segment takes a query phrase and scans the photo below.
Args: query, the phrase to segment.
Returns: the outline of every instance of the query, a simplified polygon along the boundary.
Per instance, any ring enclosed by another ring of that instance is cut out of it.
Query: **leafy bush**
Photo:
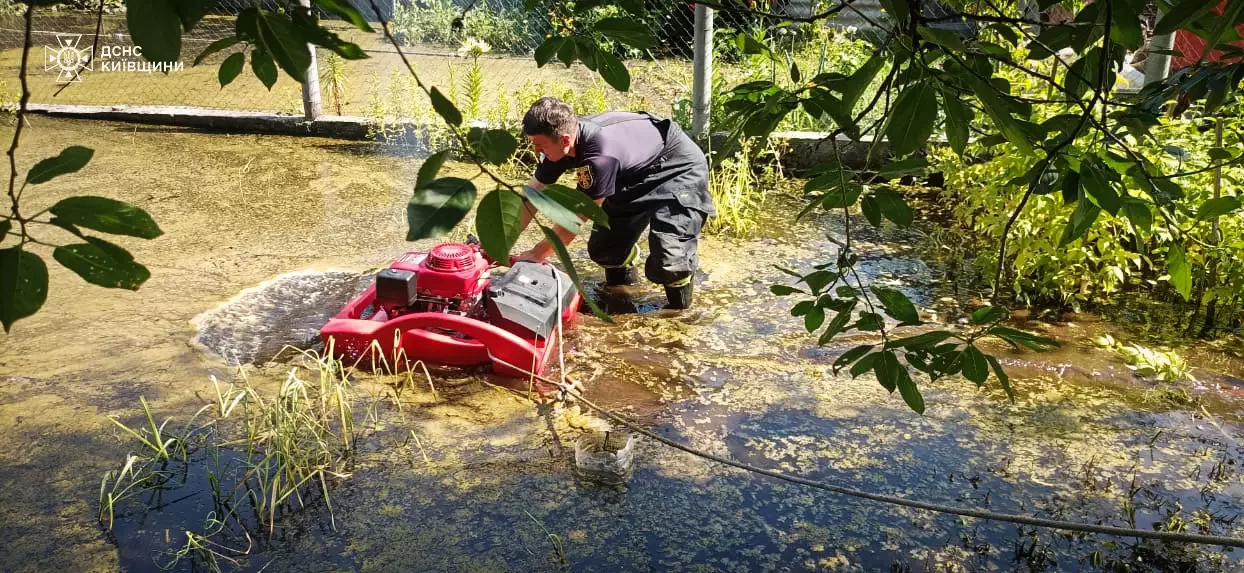
[[[454,23],[462,14],[462,9],[451,0],[430,0],[424,8],[416,4],[400,5],[395,9],[392,25],[397,38],[408,45],[419,44],[457,48],[465,37],[473,37],[491,46],[495,52],[529,55],[543,38],[549,27],[547,23],[539,19],[532,19],[528,13],[516,7],[481,7],[470,10],[462,20],[462,27],[455,28]]]
[[[1053,303],[1078,309],[1089,303],[1100,303],[1122,290],[1138,290],[1208,302],[1217,299],[1233,306],[1244,286],[1244,223],[1238,213],[1219,217],[1222,244],[1213,248],[1212,222],[1204,206],[1214,197],[1214,161],[1238,154],[1244,126],[1240,105],[1224,107],[1224,144],[1216,146],[1213,120],[1195,117],[1197,110],[1185,116],[1161,119],[1146,138],[1123,134],[1134,151],[1168,173],[1189,173],[1178,178],[1186,196],[1185,203],[1201,209],[1157,208],[1129,197],[1122,185],[1121,206],[1114,214],[1087,204],[1097,219],[1078,239],[1065,240],[1072,218],[1086,219],[1075,193],[1062,193],[1062,181],[1031,197],[1008,233],[1007,283],[1024,303]],[[998,244],[1012,212],[1020,202],[1037,159],[1010,144],[989,137],[968,146],[968,155],[978,160],[964,160],[942,148],[931,153],[947,180],[941,199],[950,207],[954,225],[979,240],[975,268],[990,279],[997,270]],[[1140,186],[1125,161],[1114,161],[1112,153],[1102,151],[1097,139],[1083,136],[1072,145],[1085,157],[1102,157],[1095,163],[1109,180],[1129,182],[1128,187]],[[1223,167],[1222,194],[1230,198],[1244,178],[1244,167],[1237,162]],[[1180,258],[1186,262],[1174,270],[1188,273],[1185,279],[1167,272],[1165,263]],[[1034,114],[1034,124],[1051,120],[1055,113]]]

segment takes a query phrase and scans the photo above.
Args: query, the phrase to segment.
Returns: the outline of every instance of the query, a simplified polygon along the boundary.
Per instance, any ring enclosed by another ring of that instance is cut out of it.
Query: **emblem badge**
[[[591,189],[593,182],[593,180],[590,168],[587,165],[579,169],[577,173],[578,188],[584,190]]]

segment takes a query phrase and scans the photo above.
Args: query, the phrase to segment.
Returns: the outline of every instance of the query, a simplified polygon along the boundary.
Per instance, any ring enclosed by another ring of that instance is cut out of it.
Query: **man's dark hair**
[[[574,136],[578,127],[578,119],[573,109],[566,103],[554,97],[542,97],[531,105],[523,120],[523,133],[528,136],[539,135],[556,138],[562,135]]]

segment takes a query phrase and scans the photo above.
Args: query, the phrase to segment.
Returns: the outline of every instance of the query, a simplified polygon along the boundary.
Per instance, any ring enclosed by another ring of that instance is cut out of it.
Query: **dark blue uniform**
[[[632,249],[646,228],[651,226],[649,237],[650,254],[645,265],[645,275],[652,282],[669,285],[690,277],[697,267],[697,240],[706,218],[715,214],[708,188],[708,166],[704,154],[674,121],[645,113],[609,112],[580,120],[574,155],[555,162],[544,159],[533,174],[541,183],[554,184],[565,171],[576,169],[577,188],[594,199],[606,198],[601,206],[609,217],[609,229],[594,225],[588,244],[589,257],[603,267],[619,267],[627,264]]]

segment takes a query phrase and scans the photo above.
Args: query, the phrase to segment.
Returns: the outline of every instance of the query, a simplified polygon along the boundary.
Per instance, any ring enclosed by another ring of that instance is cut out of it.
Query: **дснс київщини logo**
[[[58,71],[56,82],[62,84],[82,81],[81,75],[82,71],[95,71],[94,48],[82,45],[82,34],[56,34],[58,47],[44,46],[44,57],[45,71]],[[153,62],[143,59],[141,45],[101,45],[97,50],[100,63],[98,70],[102,72],[166,73],[184,70],[184,63],[180,61]]]
[[[59,46],[55,48],[44,46],[45,62],[45,71],[59,70],[57,83],[81,82],[80,71],[85,70],[93,70],[92,50],[77,48],[82,36],[78,34],[58,34],[56,38]]]

